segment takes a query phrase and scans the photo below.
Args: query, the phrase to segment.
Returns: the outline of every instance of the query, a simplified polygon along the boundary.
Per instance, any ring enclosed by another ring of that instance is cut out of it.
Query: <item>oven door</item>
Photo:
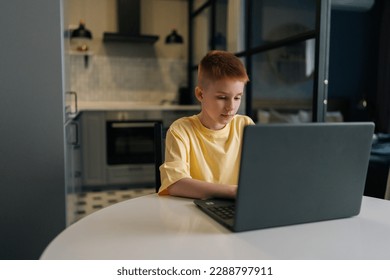
[[[107,121],[107,165],[111,166],[114,165],[137,165],[154,164],[154,121]]]

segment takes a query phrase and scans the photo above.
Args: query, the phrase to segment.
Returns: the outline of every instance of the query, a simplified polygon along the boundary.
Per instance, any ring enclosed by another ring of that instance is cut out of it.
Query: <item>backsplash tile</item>
[[[156,58],[113,57],[105,56],[89,56],[88,68],[84,65],[84,56],[78,55],[74,55],[70,57],[70,70],[71,74],[70,81],[72,90],[77,92],[80,101],[112,101],[135,102],[144,102],[156,104],[169,100],[175,102],[177,98],[178,87],[186,84],[186,64],[184,60],[169,58],[160,59]]]

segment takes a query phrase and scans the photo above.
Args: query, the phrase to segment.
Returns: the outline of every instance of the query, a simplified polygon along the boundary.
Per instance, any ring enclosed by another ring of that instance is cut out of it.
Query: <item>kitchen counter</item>
[[[126,112],[124,111],[133,112],[168,112],[181,112],[185,111],[194,113],[196,112],[200,112],[201,108],[200,105],[189,105],[167,104],[156,104],[140,102],[111,102],[113,101],[105,102],[91,102],[79,101],[76,108],[74,104],[68,106],[67,111],[67,119],[76,119],[81,113],[86,112]]]
[[[78,112],[89,111],[123,111],[132,110],[130,111],[139,110],[143,111],[147,110],[170,111],[183,111],[190,110],[188,111],[196,110],[200,110],[200,105],[187,105],[167,104],[159,105],[161,104],[156,104],[136,102],[78,102]]]

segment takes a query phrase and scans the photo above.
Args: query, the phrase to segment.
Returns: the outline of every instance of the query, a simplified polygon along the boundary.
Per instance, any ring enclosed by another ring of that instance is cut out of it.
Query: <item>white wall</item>
[[[93,41],[89,44],[92,55],[89,59],[89,66],[84,67],[84,56],[72,56],[70,61],[71,77],[71,90],[76,91],[80,101],[124,101],[157,103],[167,100],[175,102],[177,98],[178,87],[186,85],[188,28],[187,5],[187,0],[141,0],[141,34],[158,35],[159,39],[155,44],[119,43],[102,43],[103,32],[116,32],[116,0],[67,0],[69,9],[69,29],[77,28],[80,20],[84,21],[87,28],[93,33]],[[175,27],[184,38],[184,44],[174,45],[165,45],[165,38]]]
[[[157,35],[161,37],[154,45],[155,55],[160,58],[172,58],[187,59],[188,27],[188,5],[186,0],[141,0],[141,33],[149,35]],[[102,44],[103,32],[117,32],[116,17],[116,0],[66,0],[69,4],[69,20],[70,28],[76,28],[82,19],[85,23],[87,28],[93,33],[95,50],[99,54],[104,53],[104,47],[98,45]],[[165,45],[165,37],[170,33],[173,28],[177,29],[179,33],[184,39],[184,44],[180,45]],[[140,45],[138,47],[142,48],[144,46]]]
[[[102,39],[103,32],[107,31],[112,32],[116,31],[116,0],[64,0],[68,2],[69,16],[69,22],[73,28],[78,26],[80,20],[83,20],[86,24],[88,29],[90,29],[96,39]]]
[[[188,26],[188,0],[141,0],[141,7],[142,12],[141,19],[141,32],[145,32],[145,34],[154,34],[160,36],[160,40],[156,42],[155,46],[156,52],[158,57],[177,58],[181,58],[187,60]],[[172,29],[176,29],[179,34],[183,36],[184,44],[180,45],[165,45],[165,37],[170,33]]]

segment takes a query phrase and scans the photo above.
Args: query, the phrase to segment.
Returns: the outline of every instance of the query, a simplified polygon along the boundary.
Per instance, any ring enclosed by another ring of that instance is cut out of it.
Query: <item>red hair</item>
[[[249,81],[249,79],[244,66],[240,59],[233,54],[229,52],[225,51],[214,50],[207,53],[205,57],[201,61],[199,65],[198,74],[198,84],[204,87],[207,82],[211,82],[220,80],[225,79],[233,79],[241,81],[245,83]]]

